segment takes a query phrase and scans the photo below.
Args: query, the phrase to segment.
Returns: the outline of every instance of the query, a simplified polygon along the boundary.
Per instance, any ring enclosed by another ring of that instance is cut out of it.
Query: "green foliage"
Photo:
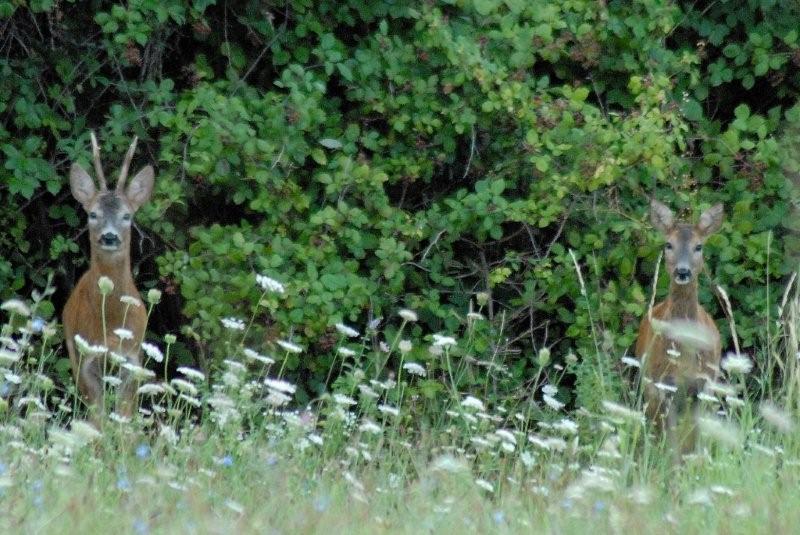
[[[517,383],[536,372],[533,355],[541,346],[551,347],[557,360],[574,351],[579,382],[593,376],[599,359],[614,359],[630,347],[648,299],[660,243],[644,217],[648,197],[655,196],[692,216],[715,201],[726,204],[726,223],[706,249],[710,277],[700,282],[702,303],[721,321],[723,313],[711,291],[713,281],[729,291],[743,348],[758,347],[776,312],[780,291],[764,291],[796,267],[783,250],[790,202],[783,171],[796,156],[782,144],[785,124],[797,115],[800,13],[795,6],[763,0],[737,6],[579,1],[561,3],[481,0],[431,3],[274,1],[269,3],[137,0],[124,5],[109,3],[0,2],[0,23],[9,37],[0,43],[0,201],[0,298],[40,283],[47,267],[62,272],[60,302],[86,262],[76,240],[84,216],[65,187],[69,161],[88,158],[88,128],[96,129],[110,163],[121,156],[131,134],[142,137],[144,158],[158,164],[155,198],[136,215],[150,248],[139,267],[141,286],[161,285],[176,293],[191,330],[211,340],[219,336],[221,316],[247,316],[260,293],[254,274],[265,273],[289,285],[283,306],[262,308],[250,334],[256,346],[270,346],[277,333],[291,332],[316,355],[336,321],[358,322],[388,314],[402,304],[416,309],[430,329],[454,332],[475,291],[490,291],[493,328],[484,333],[483,348],[501,338],[522,354],[512,369]],[[309,358],[296,365],[320,378],[327,371]],[[569,249],[582,267],[587,287],[584,301]]]

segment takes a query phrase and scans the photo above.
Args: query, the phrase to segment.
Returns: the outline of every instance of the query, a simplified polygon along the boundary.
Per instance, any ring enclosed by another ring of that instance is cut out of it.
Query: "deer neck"
[[[668,299],[669,305],[670,319],[679,319],[696,320],[698,316],[699,306],[697,294],[698,294],[698,285],[696,280],[682,285],[671,282]]]
[[[130,254],[126,254],[122,253],[113,255],[109,255],[101,251],[97,250],[93,247],[91,253],[90,270],[96,274],[98,278],[102,276],[109,277],[115,284],[115,289],[120,286],[125,285],[132,280]]]

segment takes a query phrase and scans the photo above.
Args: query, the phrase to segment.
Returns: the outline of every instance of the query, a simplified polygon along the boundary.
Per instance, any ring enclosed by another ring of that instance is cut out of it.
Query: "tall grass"
[[[405,309],[381,332],[376,324],[359,327],[336,325],[340,336],[327,391],[302,407],[295,399],[296,386],[287,380],[286,362],[304,349],[288,338],[267,349],[248,347],[248,335],[259,307],[248,320],[224,317],[229,351],[206,371],[179,367],[176,377],[162,377],[114,358],[110,349],[78,343],[80,351],[108,359],[106,417],[99,429],[89,424],[72,384],[61,385],[46,374],[61,353],[56,326],[39,318],[39,309],[50,290],[3,303],[0,348],[0,530],[5,533],[209,533],[238,531],[250,533],[501,532],[567,533],[606,532],[793,532],[800,523],[800,448],[797,429],[800,292],[787,289],[777,324],[761,354],[727,360],[728,381],[714,385],[701,396],[700,443],[694,454],[674,463],[669,445],[651,433],[637,400],[624,404],[608,390],[597,408],[564,405],[570,394],[559,383],[564,376],[563,359],[543,348],[535,357],[540,370],[523,391],[505,389],[511,358],[499,351],[478,352],[474,328],[485,320],[479,307],[466,311],[461,331],[411,338],[416,313]],[[121,368],[138,378],[140,410],[129,419],[112,412]],[[262,276],[263,298],[278,299],[292,289]],[[172,337],[146,348],[147,359],[168,358]],[[614,363],[615,358],[596,340],[599,363]],[[426,347],[427,359],[411,360],[420,347]]]

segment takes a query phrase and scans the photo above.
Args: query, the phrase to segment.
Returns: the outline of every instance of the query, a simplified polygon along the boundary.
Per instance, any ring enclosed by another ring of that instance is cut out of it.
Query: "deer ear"
[[[674,221],[673,212],[665,205],[654,199],[651,201],[650,216],[651,222],[655,228],[665,234],[669,232],[673,225]]]
[[[133,211],[138,210],[144,203],[148,201],[152,192],[154,181],[154,171],[152,166],[148,165],[138,172],[133,178],[128,185],[125,194],[130,204]]]
[[[700,235],[704,238],[716,232],[721,226],[724,216],[724,209],[722,204],[716,204],[702,213],[696,227]]]
[[[70,184],[72,195],[84,208],[88,210],[88,204],[94,197],[96,193],[94,182],[90,175],[77,163],[73,163],[70,170]]]

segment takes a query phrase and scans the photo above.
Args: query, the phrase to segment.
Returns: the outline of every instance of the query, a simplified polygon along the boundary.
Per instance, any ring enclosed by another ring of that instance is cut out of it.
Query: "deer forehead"
[[[691,245],[701,243],[702,240],[694,225],[684,223],[680,223],[675,225],[672,231],[667,236],[667,240],[676,246],[685,245]]]
[[[102,216],[108,218],[112,218],[121,213],[130,212],[130,206],[126,199],[121,195],[115,192],[102,192],[97,194],[90,206],[91,210],[97,212],[98,216]]]

